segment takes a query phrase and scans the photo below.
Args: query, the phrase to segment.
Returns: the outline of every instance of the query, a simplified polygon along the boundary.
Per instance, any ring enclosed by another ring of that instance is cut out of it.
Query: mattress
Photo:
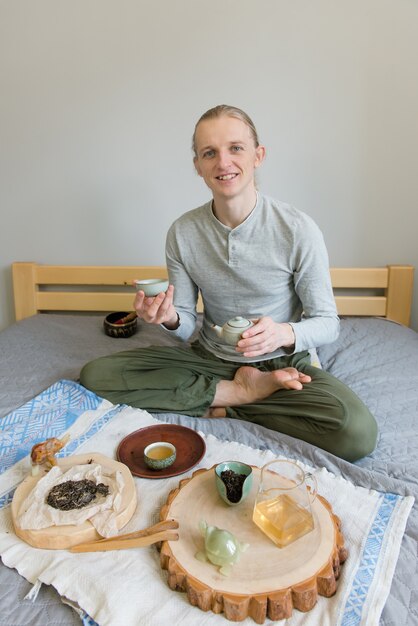
[[[373,454],[353,464],[349,463],[304,442],[240,420],[195,418],[173,414],[153,415],[158,419],[191,427],[225,440],[241,442],[256,448],[268,449],[317,467],[324,467],[362,487],[418,497],[418,333],[401,325],[383,319],[371,318],[342,318],[340,335],[337,341],[318,350],[322,366],[353,389],[374,414],[379,426],[378,444]],[[5,416],[60,379],[77,380],[82,365],[95,357],[135,347],[154,345],[173,345],[182,343],[160,328],[138,324],[138,332],[130,338],[115,339],[104,335],[101,315],[80,316],[59,314],[41,314],[18,322],[0,333],[0,416]],[[25,597],[32,587],[13,570],[0,565],[0,624],[80,624],[80,618],[74,610],[63,604],[53,588],[43,586],[34,603]],[[406,527],[389,597],[381,617],[381,626],[410,626],[418,624],[418,507],[415,503]]]

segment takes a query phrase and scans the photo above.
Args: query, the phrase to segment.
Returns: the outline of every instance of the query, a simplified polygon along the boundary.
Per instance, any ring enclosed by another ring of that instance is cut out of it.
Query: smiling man
[[[216,118],[203,120],[197,126],[194,137],[194,146],[195,154],[194,163],[197,171],[210,189],[213,195],[213,209],[215,214],[222,223],[233,228],[240,224],[249,214],[255,205],[256,197],[254,182],[254,172],[261,164],[264,159],[265,153],[264,146],[256,145],[249,127],[237,118],[222,116]]]
[[[321,232],[309,216],[285,203],[276,201],[256,191],[255,172],[265,159],[265,148],[260,144],[254,124],[243,110],[227,105],[220,105],[208,111],[198,120],[193,137],[194,166],[212,193],[212,199],[202,206],[187,212],[175,221],[167,233],[166,258],[170,282],[167,292],[148,299],[142,291],[137,293],[134,305],[139,318],[150,324],[160,324],[167,332],[187,341],[195,330],[197,318],[196,305],[200,291],[205,307],[198,341],[180,348],[156,347],[134,350],[102,358],[87,364],[81,373],[81,383],[113,402],[127,403],[152,412],[175,412],[193,416],[240,418],[304,440],[351,461],[371,453],[376,443],[377,427],[373,416],[354,393],[331,375],[311,365],[309,349],[334,341],[338,335],[339,325],[331,284],[327,253]],[[253,322],[235,346],[228,345],[216,331],[215,326],[222,326],[234,316],[243,316]]]

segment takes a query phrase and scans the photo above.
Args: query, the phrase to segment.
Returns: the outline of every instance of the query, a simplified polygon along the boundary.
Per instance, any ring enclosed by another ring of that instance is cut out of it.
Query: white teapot
[[[212,328],[220,338],[224,340],[227,344],[232,345],[236,345],[240,339],[243,332],[248,329],[254,325],[252,321],[247,319],[240,316],[236,316],[228,321],[221,327],[216,325],[212,325]]]

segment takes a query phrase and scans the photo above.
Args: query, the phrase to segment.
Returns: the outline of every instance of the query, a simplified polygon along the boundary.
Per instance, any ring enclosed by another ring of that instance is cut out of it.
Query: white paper
[[[101,536],[108,537],[117,534],[116,517],[121,507],[124,480],[121,471],[108,471],[97,463],[77,465],[64,472],[58,466],[54,466],[36,485],[21,505],[17,519],[18,525],[25,530],[37,530],[53,526],[68,525],[79,525],[89,520]],[[53,487],[68,481],[78,481],[84,479],[92,480],[95,484],[103,483],[109,487],[109,494],[105,496],[99,496],[86,506],[80,509],[75,509],[64,511],[54,508],[46,503],[47,496]]]

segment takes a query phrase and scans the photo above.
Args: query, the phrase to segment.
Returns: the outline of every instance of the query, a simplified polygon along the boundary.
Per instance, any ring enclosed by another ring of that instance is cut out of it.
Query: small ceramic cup
[[[174,445],[168,442],[159,441],[152,443],[145,447],[144,452],[144,462],[150,469],[157,470],[165,469],[173,464],[176,458],[176,449]]]
[[[159,279],[146,279],[142,280],[135,280],[134,283],[137,291],[143,290],[147,297],[152,297],[158,295],[158,294],[167,290],[169,284],[169,280]]]
[[[215,479],[218,492],[221,498],[229,505],[233,506],[241,503],[247,497],[251,490],[253,478],[253,472],[251,466],[238,461],[229,461],[218,464],[215,468]]]

